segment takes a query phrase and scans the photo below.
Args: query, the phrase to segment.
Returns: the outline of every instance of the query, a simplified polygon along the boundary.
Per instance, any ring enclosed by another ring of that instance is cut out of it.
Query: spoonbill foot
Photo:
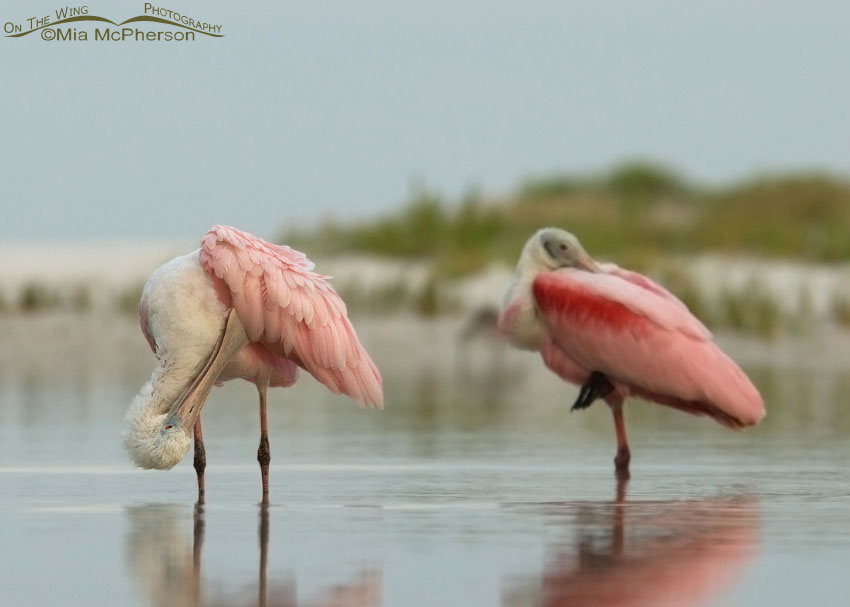
[[[624,475],[627,479],[629,475],[630,451],[627,445],[626,445],[619,448],[614,459],[616,473],[619,475]]]
[[[578,396],[575,402],[571,407],[571,411],[588,408],[597,398],[603,398],[615,390],[613,385],[603,373],[593,371],[581,388]]]

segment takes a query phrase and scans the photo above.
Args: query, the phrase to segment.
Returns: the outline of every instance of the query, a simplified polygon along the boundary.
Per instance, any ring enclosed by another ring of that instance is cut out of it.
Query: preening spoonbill
[[[363,406],[383,407],[380,373],[358,340],[343,302],[324,276],[312,272],[313,265],[304,254],[284,246],[274,245],[232,227],[215,226],[203,237],[200,249],[172,260],[155,271],[144,288],[139,311],[142,330],[158,361],[151,378],[131,404],[125,420],[124,442],[135,463],[143,468],[170,469],[186,455],[193,432],[199,501],[203,503],[205,458],[200,418],[201,409],[214,383],[239,378],[254,382],[259,393],[261,435],[257,458],[260,463],[264,503],[268,502],[268,470],[270,454],[267,432],[266,387],[291,386],[296,380],[300,366],[335,393],[344,393]]]
[[[697,415],[707,415],[726,426],[737,429],[757,424],[766,412],[760,394],[740,368],[716,346],[709,331],[675,296],[647,277],[609,264],[596,263],[585,251],[575,236],[559,228],[544,228],[532,236],[524,246],[512,284],[508,288],[499,318],[499,332],[519,348],[540,351],[547,367],[565,380],[582,387],[572,409],[584,409],[598,398],[604,398],[613,412],[618,448],[614,463],[619,474],[627,474],[630,458],[623,416],[623,401],[629,396],[635,396]]]

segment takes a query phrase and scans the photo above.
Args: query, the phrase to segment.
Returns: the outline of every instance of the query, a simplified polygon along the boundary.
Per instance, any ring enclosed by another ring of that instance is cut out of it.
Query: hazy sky
[[[195,237],[213,223],[229,223],[269,237],[292,221],[304,226],[323,217],[342,219],[370,216],[399,204],[414,181],[453,196],[474,184],[489,192],[506,192],[529,174],[604,168],[627,157],[643,156],[663,161],[700,180],[717,181],[794,167],[850,173],[850,2],[786,1],[682,1],[526,0],[522,2],[390,0],[273,2],[205,0],[169,0],[155,5],[223,25],[224,39],[200,38],[193,43],[45,42],[36,33],[22,38],[0,38],[0,239],[162,238]],[[69,4],[43,0],[6,0],[0,9],[0,22],[21,22]],[[91,0],[88,12],[120,22],[143,12],[144,1]]]

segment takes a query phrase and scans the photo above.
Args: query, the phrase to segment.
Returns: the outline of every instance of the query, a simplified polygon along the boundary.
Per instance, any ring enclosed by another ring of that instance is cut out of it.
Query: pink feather
[[[740,368],[715,345],[708,330],[670,293],[647,278],[615,267],[615,270],[595,273],[572,269],[566,269],[538,274],[533,284],[533,295],[551,341],[549,348],[554,346],[579,369],[603,372],[612,382],[626,386],[630,393],[692,413],[709,415],[725,425],[739,427],[754,425],[764,416],[764,404],[757,390]],[[571,375],[580,376],[574,368],[560,373],[557,366],[565,364],[544,346],[543,353],[548,365],[566,379]]]
[[[288,247],[274,245],[231,227],[215,226],[203,237],[199,256],[200,262],[214,282],[220,281],[231,296],[234,308],[250,339],[263,346],[271,356],[294,361],[335,392],[343,392],[361,404],[381,408],[383,404],[380,373],[360,343],[347,317],[344,304],[325,277],[312,271],[313,265],[303,254]]]

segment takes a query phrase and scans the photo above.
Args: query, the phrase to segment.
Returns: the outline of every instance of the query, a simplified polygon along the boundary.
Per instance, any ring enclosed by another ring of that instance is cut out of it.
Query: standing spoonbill
[[[543,228],[525,243],[513,280],[506,293],[498,324],[500,333],[520,349],[539,350],[547,367],[566,381],[582,386],[572,410],[588,408],[597,398],[603,398],[613,412],[618,448],[615,460],[617,474],[627,476],[630,458],[622,408],[626,397],[635,396],[697,415],[707,415],[734,430],[757,424],[765,414],[763,399],[743,371],[714,344],[711,334],[674,295],[645,276],[608,264],[597,263],[586,253],[575,236],[558,228]]]
[[[259,393],[261,437],[258,451],[264,504],[268,502],[268,472],[270,453],[267,434],[266,387],[292,386],[301,366],[335,393],[344,393],[363,406],[382,407],[381,375],[356,337],[342,300],[323,276],[312,272],[314,266],[303,254],[288,247],[274,245],[231,227],[214,225],[202,239],[200,249],[172,260],[155,271],[144,288],[139,310],[141,328],[158,361],[151,377],[131,403],[125,420],[124,443],[136,464],[142,468],[170,469],[188,453],[193,431],[199,502],[204,501],[204,471],[206,464],[200,418],[201,408],[214,384],[239,377],[254,383]]]

